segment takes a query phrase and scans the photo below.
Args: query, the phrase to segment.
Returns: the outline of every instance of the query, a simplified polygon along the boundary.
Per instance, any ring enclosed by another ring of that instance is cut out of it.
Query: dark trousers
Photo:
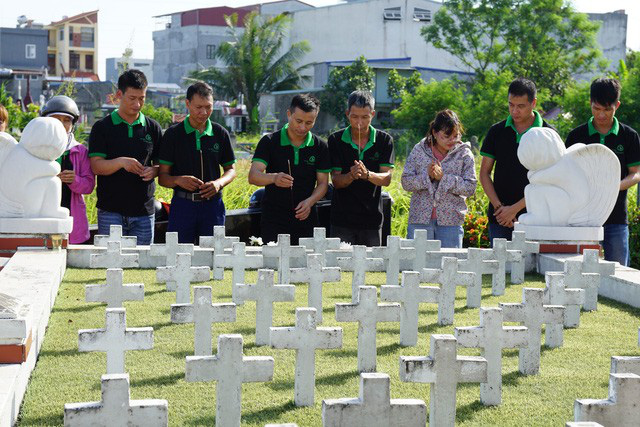
[[[170,209],[169,220],[167,232],[178,232],[178,239],[180,243],[191,243],[198,244],[199,236],[209,236],[213,235],[213,227],[216,225],[224,225],[226,212],[222,197],[216,197],[210,200],[196,202],[186,199],[173,196]]]
[[[313,237],[313,228],[317,226],[318,222],[317,210],[314,205],[307,219],[300,221],[290,214],[286,214],[263,211],[261,217],[261,237],[265,245],[269,242],[277,242],[278,234],[289,234],[291,245],[298,245],[301,237]]]
[[[368,247],[377,246],[381,246],[382,236],[382,229],[356,229],[331,225],[330,233],[332,237],[338,237],[342,241],[354,245],[364,245]]]

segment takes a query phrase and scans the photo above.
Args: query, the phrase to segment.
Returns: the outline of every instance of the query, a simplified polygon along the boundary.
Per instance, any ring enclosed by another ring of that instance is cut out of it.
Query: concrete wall
[[[627,31],[627,24],[628,16],[622,11],[615,11],[617,12],[603,13],[598,14],[594,13],[588,14],[591,21],[601,21],[601,27],[597,36],[597,40],[601,47],[604,56],[610,61],[609,70],[617,71],[618,67],[619,61],[626,59]]]
[[[144,73],[149,83],[154,82],[153,75],[153,59],[129,58],[127,62],[127,69],[138,69]],[[120,58],[106,58],[106,80],[116,84],[122,67],[119,65],[123,63],[123,58],[119,57]]]
[[[32,69],[40,69],[47,66],[47,55],[48,31],[41,29],[13,28],[0,28],[0,67],[9,68]],[[26,57],[26,45],[29,44],[35,45],[36,57],[31,59]]]

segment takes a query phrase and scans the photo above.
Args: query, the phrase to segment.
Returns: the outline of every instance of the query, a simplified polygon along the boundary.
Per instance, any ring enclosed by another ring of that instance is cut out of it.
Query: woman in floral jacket
[[[437,113],[435,119],[431,122],[428,134],[412,150],[406,162],[401,180],[403,188],[412,193],[409,215],[407,238],[413,238],[415,229],[428,229],[428,238],[440,240],[443,247],[462,247],[464,231],[462,226],[467,209],[465,199],[474,194],[477,183],[474,158],[470,144],[460,141],[464,129],[456,113],[450,110],[444,110]]]

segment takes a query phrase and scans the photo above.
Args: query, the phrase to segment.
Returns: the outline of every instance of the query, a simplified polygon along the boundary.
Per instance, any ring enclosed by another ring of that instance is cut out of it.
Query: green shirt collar
[[[593,124],[593,115],[588,122],[588,130],[589,136],[596,134],[600,134],[600,144],[604,144],[606,136],[612,134],[617,136],[619,131],[619,123],[615,115],[613,118],[613,124],[610,129],[606,134],[602,134],[598,132]]]
[[[146,120],[145,115],[140,111],[138,117],[133,123],[129,123],[122,118],[119,114],[117,109],[111,113],[112,122],[115,126],[122,124],[120,123],[125,123],[128,127],[128,137],[131,138],[133,137],[133,127],[137,125],[146,126]]]
[[[522,136],[530,129],[534,127],[543,127],[543,122],[542,118],[538,112],[534,110],[534,120],[531,126],[521,133],[518,133],[514,123],[513,119],[510,115],[507,119],[505,124],[505,128],[510,126],[516,134],[516,142],[519,143]]]
[[[288,136],[287,131],[288,127],[289,127],[288,122],[280,131],[280,146],[286,146],[288,145],[292,147],[294,151],[294,165],[299,165],[299,151],[300,149],[313,146],[314,144],[313,138],[311,132],[308,132],[306,137],[302,144],[298,147],[294,146],[291,142]]]
[[[353,142],[351,134],[351,126],[348,126],[343,132],[341,140],[348,143],[357,151],[359,151],[359,160],[363,159],[365,151],[373,146],[375,141],[376,135],[376,129],[370,125],[369,128],[370,136],[368,141],[364,148],[361,151],[358,146]]]
[[[200,142],[202,136],[213,136],[212,125],[210,119],[207,119],[205,129],[203,132],[201,132],[190,125],[189,118],[189,114],[183,121],[184,125],[186,134],[196,133],[196,149],[201,151],[201,140]]]

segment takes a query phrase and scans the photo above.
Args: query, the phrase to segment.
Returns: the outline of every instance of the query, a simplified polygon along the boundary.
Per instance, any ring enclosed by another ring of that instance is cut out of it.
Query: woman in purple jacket
[[[428,238],[440,240],[443,247],[462,247],[464,231],[462,226],[467,209],[465,199],[475,193],[477,183],[474,158],[469,143],[463,143],[461,139],[464,129],[456,113],[450,110],[444,110],[437,113],[435,119],[431,122],[427,136],[414,146],[406,162],[401,180],[402,186],[405,190],[412,192],[407,237],[413,239],[415,230],[425,228],[428,232]]]
[[[61,206],[68,208],[75,224],[69,237],[69,243],[78,244],[86,242],[90,238],[85,204],[83,194],[89,194],[93,191],[95,184],[95,177],[90,166],[87,148],[74,139],[73,129],[79,117],[79,111],[75,102],[67,96],[59,95],[53,97],[46,103],[41,112],[42,116],[53,117],[61,121],[68,134],[67,148],[61,157],[57,160],[61,166],[60,178],[63,184]]]

